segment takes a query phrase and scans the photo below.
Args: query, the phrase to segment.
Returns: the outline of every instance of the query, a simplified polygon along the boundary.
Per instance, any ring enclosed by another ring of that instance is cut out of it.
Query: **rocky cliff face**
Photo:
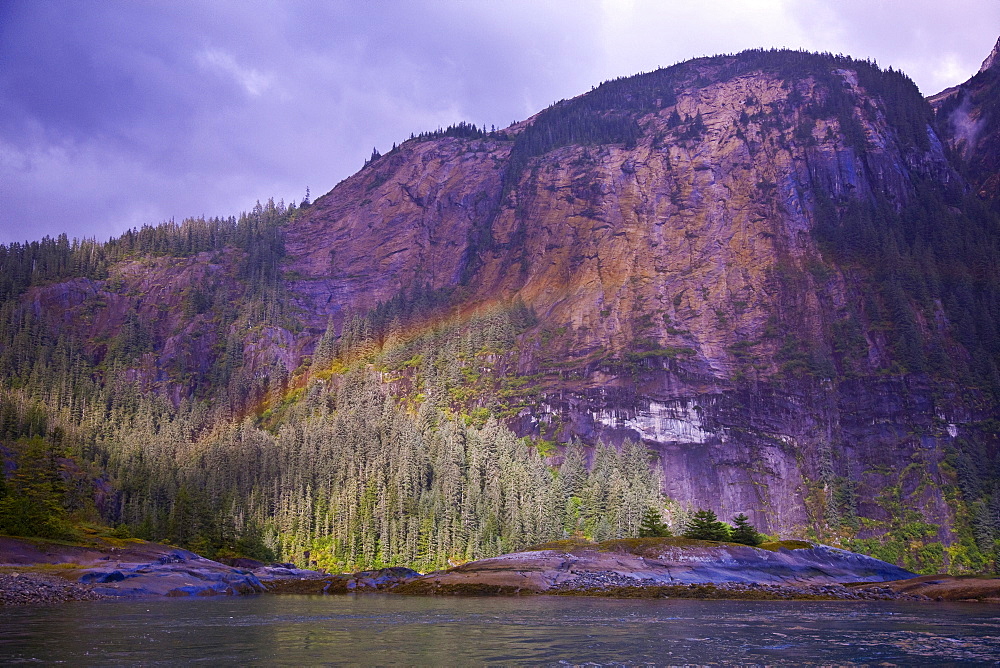
[[[286,240],[292,289],[306,307],[307,316],[324,325],[328,314],[340,320],[351,309],[363,311],[415,285],[441,288],[458,284],[469,259],[469,232],[480,221],[488,218],[498,205],[502,186],[499,169],[510,150],[509,142],[447,138],[434,141],[408,142],[395,153],[381,158],[316,201],[307,214],[288,229]]]
[[[729,515],[743,510],[768,531],[811,530],[829,536],[866,517],[877,534],[893,527],[900,506],[916,511],[935,537],[948,539],[953,514],[942,491],[950,482],[941,465],[962,426],[984,418],[953,384],[892,372],[894,353],[884,333],[863,306],[866,289],[858,267],[840,266],[816,240],[824,206],[881,201],[900,212],[918,198],[917,183],[963,186],[928,118],[907,129],[894,105],[859,65],[818,60],[791,73],[737,58],[706,59],[675,68],[648,105],[627,112],[639,132],[624,142],[568,142],[531,157],[520,171],[512,167],[524,126],[545,121],[544,113],[504,135],[410,141],[335,188],[287,231],[294,290],[320,326],[327,316],[370,307],[416,285],[459,287],[466,306],[519,299],[536,312],[541,324],[522,336],[516,358],[519,372],[534,379],[539,397],[511,422],[521,433],[559,439],[640,439],[656,452],[668,496]],[[838,337],[847,327],[856,331],[854,352]],[[932,311],[919,326],[934,329]]]
[[[982,73],[996,66],[1000,57],[1000,38],[990,55],[983,61],[979,73]]]

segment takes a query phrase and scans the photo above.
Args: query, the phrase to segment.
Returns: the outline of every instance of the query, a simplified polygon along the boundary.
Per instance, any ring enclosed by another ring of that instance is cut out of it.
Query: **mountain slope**
[[[710,507],[725,518],[742,511],[765,531],[837,541],[916,569],[985,569],[1000,535],[996,414],[1000,353],[1000,226],[994,207],[969,192],[990,180],[992,141],[956,143],[919,93],[904,75],[849,58],[784,51],[755,51],[703,59],[608,83],[497,133],[463,125],[412,138],[303,208],[270,204],[240,218],[145,229],[104,246],[47,241],[36,248],[6,248],[1,364],[8,381],[3,411],[7,438],[51,435],[28,418],[33,401],[46,397],[50,422],[71,435],[81,457],[111,472],[119,492],[99,511],[153,537],[231,545],[233,538],[208,530],[215,522],[252,538],[265,528],[271,548],[289,557],[353,568],[400,563],[437,566],[452,558],[472,558],[578,532],[598,540],[634,531],[647,504],[663,509],[676,528],[689,508]],[[967,83],[960,94],[983,100]]]

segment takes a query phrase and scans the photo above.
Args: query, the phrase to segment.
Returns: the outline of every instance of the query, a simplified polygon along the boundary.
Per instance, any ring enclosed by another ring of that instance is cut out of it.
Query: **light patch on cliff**
[[[711,433],[702,428],[701,417],[696,405],[689,405],[685,402],[673,402],[667,403],[651,400],[647,410],[637,410],[633,416],[624,411],[602,410],[591,413],[594,421],[615,429],[630,429],[638,432],[642,440],[660,443],[705,443]]]

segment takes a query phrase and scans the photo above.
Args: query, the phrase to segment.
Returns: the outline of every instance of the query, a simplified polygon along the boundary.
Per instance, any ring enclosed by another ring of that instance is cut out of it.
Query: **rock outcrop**
[[[14,588],[36,576],[35,570],[43,567],[46,576],[61,579],[65,590],[71,583],[79,583],[69,592],[78,599],[95,597],[200,596],[262,593],[268,590],[267,583],[289,579],[296,580],[321,577],[322,573],[287,567],[263,567],[253,571],[228,566],[200,556],[190,551],[159,544],[136,540],[123,540],[96,542],[90,546],[76,546],[34,540],[0,537],[0,567],[15,567],[24,572],[24,579],[8,578],[0,582],[6,588]],[[13,602],[36,602],[45,600],[43,588],[38,595],[13,596]]]
[[[531,550],[476,561],[441,572],[433,573],[411,581],[408,589],[435,591],[473,591],[482,587],[500,587],[507,591],[521,590],[540,592],[616,587],[667,586],[702,584],[762,584],[800,587],[863,582],[884,582],[912,578],[915,574],[877,559],[831,547],[798,541],[766,544],[761,548],[683,539],[629,539],[596,544],[566,542]]]
[[[979,71],[981,73],[986,71],[995,67],[1000,59],[1000,40],[999,38],[996,45],[990,54],[983,62]]]

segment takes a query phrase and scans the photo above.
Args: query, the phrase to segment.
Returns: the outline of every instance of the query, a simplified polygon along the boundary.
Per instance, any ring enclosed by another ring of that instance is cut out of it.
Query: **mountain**
[[[1000,193],[1000,107],[997,101],[1000,93],[1000,40],[997,45],[983,63],[979,72],[967,82],[931,97],[930,101],[939,120],[938,126],[945,141],[953,153],[958,165],[974,188],[984,197],[996,198]]]
[[[648,506],[660,510],[676,531],[697,507],[728,517],[743,511],[764,532],[832,541],[920,571],[992,569],[1000,532],[996,409],[1000,378],[1000,225],[997,210],[992,66],[929,105],[906,75],[847,57],[786,51],[750,51],[708,58],[609,82],[500,131],[461,124],[410,138],[316,200],[289,207],[271,201],[240,217],[143,228],[105,244],[58,239],[1,248],[0,366],[5,382],[0,422],[15,469],[59,479],[57,501],[69,515],[91,513],[135,533],[207,550],[270,551],[291,559],[345,569],[398,564],[434,567],[575,534],[598,540],[634,534]],[[15,483],[1,504],[28,497]],[[977,123],[973,135],[958,133],[963,117]]]

